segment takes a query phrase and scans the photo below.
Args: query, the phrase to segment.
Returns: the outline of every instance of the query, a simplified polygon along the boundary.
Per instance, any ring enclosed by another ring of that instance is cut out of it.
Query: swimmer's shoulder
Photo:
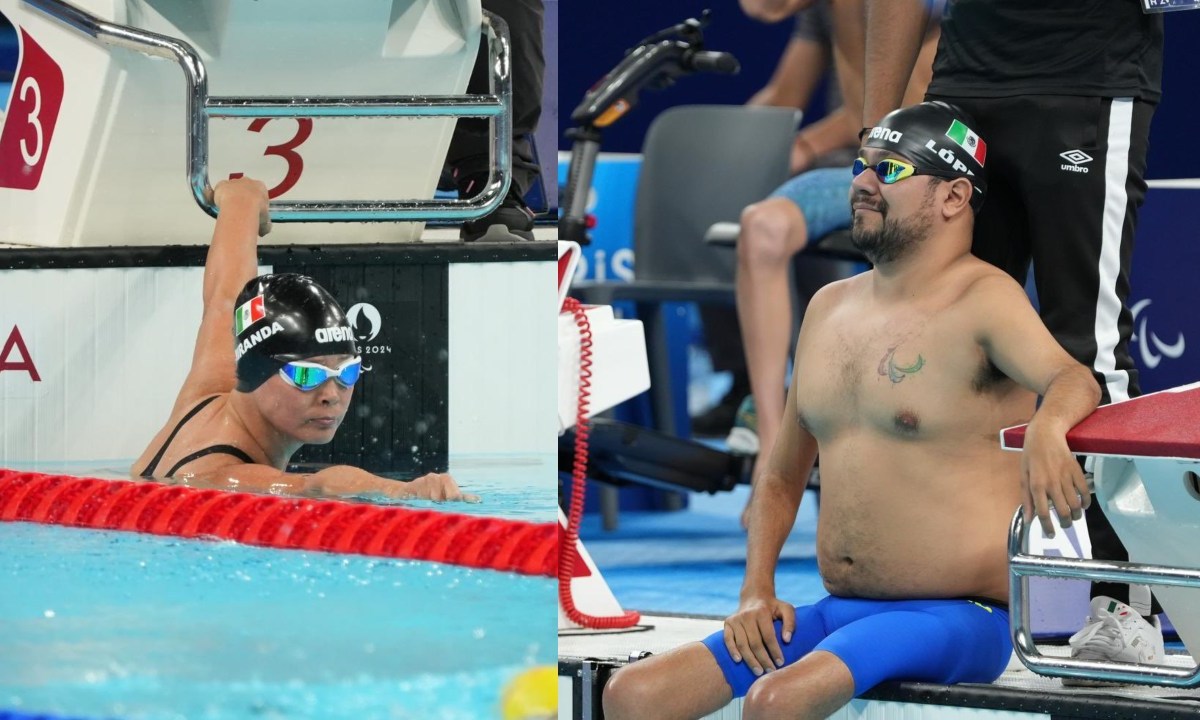
[[[131,468],[131,474],[140,477],[149,469],[153,469],[151,475],[158,475],[165,461],[174,456],[182,457],[187,452],[185,448],[196,443],[186,441],[197,436],[197,428],[203,429],[214,417],[221,413],[229,397],[229,393],[211,393],[197,397],[188,397],[181,393],[167,420]],[[199,436],[204,437],[210,434],[202,432]]]
[[[819,289],[810,299],[807,304],[806,317],[809,313],[820,314],[826,314],[852,298],[864,288],[869,281],[867,278],[871,271],[830,282]]]
[[[962,293],[960,299],[974,306],[998,301],[1007,302],[1018,300],[1028,304],[1029,301],[1023,287],[1006,272],[986,262],[972,256],[968,256],[966,265],[962,270]]]

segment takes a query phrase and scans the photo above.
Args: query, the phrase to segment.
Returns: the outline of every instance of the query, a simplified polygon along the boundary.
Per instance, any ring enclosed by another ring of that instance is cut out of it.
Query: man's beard
[[[877,229],[868,229],[864,227],[863,216],[854,215],[851,231],[852,244],[874,265],[894,263],[908,255],[912,249],[928,236],[932,225],[932,219],[926,210],[932,206],[932,193],[929,192],[919,212],[904,220],[889,220],[887,203],[880,197],[878,208],[882,223]],[[865,199],[861,196],[856,196],[853,201]]]

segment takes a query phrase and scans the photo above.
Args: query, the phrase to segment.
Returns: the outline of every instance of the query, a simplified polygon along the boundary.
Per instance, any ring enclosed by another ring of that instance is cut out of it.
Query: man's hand
[[[1082,469],[1068,447],[1064,432],[1039,425],[1036,419],[1028,425],[1022,457],[1022,481],[1024,516],[1027,522],[1035,512],[1047,537],[1054,537],[1054,530],[1050,513],[1051,504],[1059,517],[1061,527],[1066,528],[1082,517],[1083,511],[1090,503],[1090,495]]]
[[[437,502],[448,501],[481,502],[477,495],[463,493],[450,475],[442,473],[431,473],[404,484],[411,497],[415,497],[432,500]]]
[[[264,183],[247,177],[220,181],[212,191],[210,200],[219,210],[238,203],[247,203],[257,208],[259,219],[259,237],[264,236],[270,232],[271,227],[268,192]]]
[[[773,623],[777,619],[782,621],[782,636],[785,643],[790,642],[795,628],[795,607],[772,596],[762,596],[743,599],[736,613],[727,618],[724,627],[724,638],[726,647],[735,662],[744,661],[756,676],[783,666],[783,654],[778,642]]]

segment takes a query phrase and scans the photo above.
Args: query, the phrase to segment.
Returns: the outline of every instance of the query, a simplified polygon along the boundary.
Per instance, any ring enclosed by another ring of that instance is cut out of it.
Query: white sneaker
[[[1090,613],[1084,627],[1069,639],[1072,659],[1145,664],[1161,664],[1165,661],[1164,643],[1160,621],[1156,616],[1151,624],[1128,605],[1105,596],[1099,596],[1091,600]],[[1083,685],[1106,684],[1099,681],[1074,678],[1064,678],[1064,685]]]

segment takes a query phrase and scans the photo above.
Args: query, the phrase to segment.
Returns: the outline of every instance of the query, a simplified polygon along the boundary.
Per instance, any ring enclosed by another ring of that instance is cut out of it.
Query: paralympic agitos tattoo
[[[881,360],[878,367],[878,374],[887,377],[894,384],[900,383],[906,376],[914,374],[922,368],[925,362],[921,355],[910,365],[906,366],[898,365],[894,357],[898,345],[889,348],[885,355]]]

